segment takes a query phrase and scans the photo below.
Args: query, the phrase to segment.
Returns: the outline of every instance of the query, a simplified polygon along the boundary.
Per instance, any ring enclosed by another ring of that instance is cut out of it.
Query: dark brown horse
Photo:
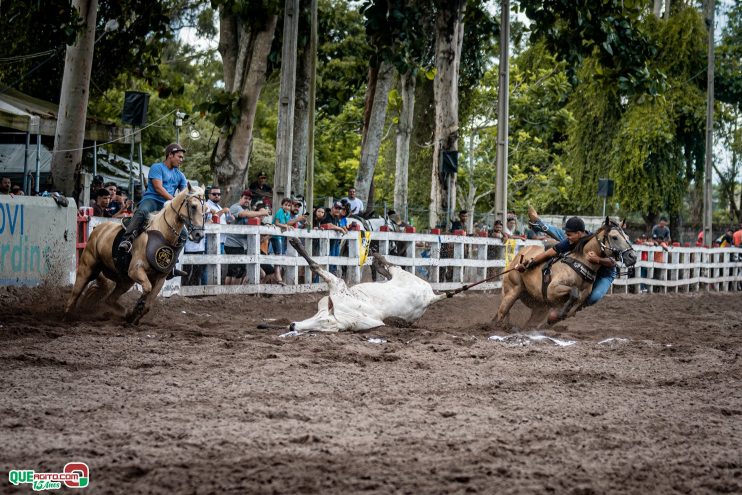
[[[148,259],[146,252],[149,236],[155,236],[162,239],[164,246],[178,246],[182,228],[186,226],[192,240],[198,242],[203,237],[204,213],[204,190],[198,187],[189,186],[179,193],[158,212],[150,217],[150,222],[145,232],[138,236],[134,242],[128,269],[122,270],[114,257],[114,245],[124,230],[120,222],[106,222],[95,227],[80,258],[75,283],[65,309],[65,316],[69,318],[81,295],[91,281],[95,281],[88,289],[84,297],[85,301],[102,300],[122,316],[126,310],[117,300],[137,282],[142,286],[142,295],[134,307],[125,317],[128,322],[136,324],[148,311],[165,282],[168,273],[156,269]],[[156,253],[167,266],[175,264],[173,259],[164,259],[173,254],[178,255],[175,251],[168,252],[167,248]]]
[[[498,322],[505,322],[509,312],[515,302],[520,299],[533,311],[526,327],[532,327],[542,323],[549,308],[558,308],[558,313],[550,315],[550,322],[574,315],[590,294],[599,265],[589,262],[587,254],[592,251],[603,257],[611,257],[631,267],[636,261],[636,255],[627,236],[618,224],[607,219],[598,231],[579,240],[575,248],[562,259],[556,261],[550,266],[551,280],[544,284],[543,265],[521,273],[514,269],[519,263],[520,255],[510,263],[511,271],[504,277],[501,303],[496,317]],[[528,246],[519,252],[525,260],[534,257],[544,249],[539,246]]]

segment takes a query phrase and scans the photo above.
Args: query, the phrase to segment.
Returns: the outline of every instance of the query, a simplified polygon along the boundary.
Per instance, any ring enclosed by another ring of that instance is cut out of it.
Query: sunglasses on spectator
[[[212,192],[209,194],[214,195],[220,196],[222,194],[219,192]]]

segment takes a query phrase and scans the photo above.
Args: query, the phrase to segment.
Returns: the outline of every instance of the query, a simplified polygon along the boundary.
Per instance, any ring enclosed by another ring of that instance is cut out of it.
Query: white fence
[[[359,231],[341,235],[333,231],[313,230],[295,230],[283,232],[272,226],[209,225],[206,226],[208,254],[181,254],[181,265],[207,265],[207,285],[180,286],[179,294],[187,296],[239,293],[244,294],[264,293],[281,294],[327,291],[326,283],[312,283],[312,275],[305,262],[288,243],[286,255],[260,254],[260,236],[299,237],[315,261],[326,268],[336,266],[337,271],[350,285],[371,279],[371,256],[359,267],[363,244]],[[518,241],[508,246],[493,238],[384,232],[372,232],[371,240],[378,243],[379,252],[392,262],[430,282],[435,290],[457,289],[463,284],[481,280],[504,268],[506,253],[513,257],[525,245],[542,245],[539,241]],[[640,292],[644,289],[651,292],[686,292],[702,290],[733,291],[742,290],[742,249],[734,248],[705,249],[673,247],[666,251],[659,247],[635,245],[640,260],[632,271],[623,266],[612,290],[617,293]],[[247,253],[243,255],[223,255],[216,240],[219,233],[247,235]],[[243,285],[223,285],[228,263],[244,265],[247,273]],[[261,283],[261,264],[282,267],[284,285]],[[343,241],[347,248],[344,256],[329,256],[331,241]],[[501,288],[501,279],[495,279],[477,286],[476,290],[491,290]]]

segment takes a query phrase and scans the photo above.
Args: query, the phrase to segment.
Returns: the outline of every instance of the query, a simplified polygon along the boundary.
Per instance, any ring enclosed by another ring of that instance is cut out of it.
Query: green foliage
[[[721,42],[716,46],[715,55],[715,94],[717,99],[735,106],[742,110],[742,3],[735,2],[727,14],[728,23],[722,32]]]

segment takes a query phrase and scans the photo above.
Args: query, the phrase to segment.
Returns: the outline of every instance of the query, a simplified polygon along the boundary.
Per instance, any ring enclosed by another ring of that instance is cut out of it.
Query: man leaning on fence
[[[263,217],[267,216],[271,213],[267,209],[263,208],[257,211],[252,211],[250,207],[252,196],[250,189],[244,190],[238,202],[232,205],[229,209],[234,225],[247,225],[247,218]],[[243,255],[247,253],[247,235],[233,234],[225,234],[224,249],[226,255]],[[246,267],[244,263],[230,263],[228,267],[225,285],[242,285],[246,274]]]

